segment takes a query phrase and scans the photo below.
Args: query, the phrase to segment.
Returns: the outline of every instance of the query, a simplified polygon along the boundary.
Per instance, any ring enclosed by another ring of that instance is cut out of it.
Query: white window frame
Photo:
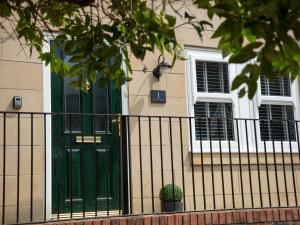
[[[293,81],[290,88],[291,96],[267,96],[261,94],[261,88],[260,79],[257,81],[258,85],[256,94],[253,100],[248,100],[247,97],[240,99],[238,97],[237,91],[230,91],[230,93],[209,93],[197,92],[197,83],[195,62],[198,60],[216,62],[228,62],[228,60],[222,56],[221,52],[213,49],[197,48],[188,48],[185,50],[186,66],[186,76],[187,104],[187,109],[190,117],[194,117],[194,104],[197,102],[209,102],[232,103],[232,108],[233,118],[240,119],[248,119],[248,137],[246,141],[245,125],[243,120],[239,123],[239,134],[237,134],[236,120],[234,120],[233,129],[234,127],[234,141],[230,141],[231,152],[246,152],[255,153],[256,151],[261,152],[273,152],[273,144],[275,148],[275,152],[281,152],[283,147],[284,152],[297,152],[300,145],[300,141],[297,138],[297,132],[296,135],[296,141],[282,141],[282,146],[280,141],[263,141],[261,137],[260,128],[260,124],[256,120],[256,131],[254,130],[253,119],[259,119],[259,107],[261,104],[284,105],[289,105],[293,106],[295,121],[300,121],[300,95],[299,91],[300,86],[298,78]],[[229,90],[231,90],[231,85],[236,75],[240,73],[247,64],[229,65],[228,64],[229,86]],[[202,140],[202,152],[220,152],[219,140],[212,140],[212,147],[209,140]],[[193,119],[191,126],[192,137],[193,153],[197,153],[201,152],[200,140],[196,140],[195,123]],[[228,140],[221,140],[221,148],[222,152],[229,152]],[[299,122],[297,131],[300,138],[300,122]],[[238,144],[237,138],[239,138],[239,147]],[[256,141],[255,138],[255,131],[256,133]]]
[[[194,104],[197,102],[204,102],[227,103],[232,103],[232,108],[233,118],[239,118],[238,96],[236,91],[231,91],[231,84],[237,73],[237,66],[228,64],[229,93],[209,93],[197,92],[197,88],[196,67],[195,63],[197,59],[198,60],[212,62],[222,62],[228,63],[228,59],[223,59],[223,54],[219,51],[208,49],[188,49],[185,51],[186,63],[186,73],[188,104],[188,111],[190,117],[194,117]],[[237,141],[238,135],[236,131],[235,120],[233,122],[234,137],[234,141],[230,141],[230,150],[228,140],[221,140],[221,148],[222,152],[238,152],[238,143]],[[219,152],[220,150],[219,140],[212,140],[210,145],[210,140],[202,140],[202,152]],[[201,148],[200,141],[196,140],[195,123],[194,118],[191,123],[192,127],[191,131],[192,135],[193,153],[197,153],[201,152]]]
[[[256,102],[254,109],[254,114],[255,118],[259,118],[259,107],[264,104],[279,105],[286,105],[293,106],[294,116],[294,120],[297,121],[300,119],[299,110],[299,85],[297,77],[291,84],[290,88],[291,96],[272,96],[262,95],[261,90],[261,83],[259,78],[258,84],[257,93],[255,98]],[[295,133],[296,137],[296,140],[291,142],[287,141],[282,141],[282,146],[280,141],[274,141],[275,152],[281,152],[283,147],[283,152],[290,152],[290,150],[293,152],[298,152],[297,133]],[[259,152],[264,152],[266,148],[266,152],[273,152],[273,141],[263,141],[261,135],[259,124],[257,123],[258,128],[257,131],[257,146]],[[300,135],[299,131],[300,123],[298,125],[298,134]]]

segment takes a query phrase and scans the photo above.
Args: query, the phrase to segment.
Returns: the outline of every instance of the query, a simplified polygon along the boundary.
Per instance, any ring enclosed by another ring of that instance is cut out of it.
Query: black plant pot
[[[183,203],[181,202],[161,202],[161,208],[162,212],[182,212],[183,210]]]

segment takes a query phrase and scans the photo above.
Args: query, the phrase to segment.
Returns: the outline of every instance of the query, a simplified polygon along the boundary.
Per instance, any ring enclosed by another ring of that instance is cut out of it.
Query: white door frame
[[[43,61],[43,113],[52,113],[51,106],[51,71],[50,64],[46,65]],[[46,218],[47,220],[51,219],[52,213],[52,176],[51,169],[52,160],[46,160]],[[46,136],[46,159],[52,159],[51,132],[51,117],[49,114],[46,118],[46,127],[45,131],[47,135]],[[122,109],[122,115],[129,115],[128,100],[128,84],[126,83],[121,87]],[[50,41],[53,40],[53,35],[45,34],[46,40],[43,47],[43,52],[50,52]],[[124,64],[121,67],[126,68]]]

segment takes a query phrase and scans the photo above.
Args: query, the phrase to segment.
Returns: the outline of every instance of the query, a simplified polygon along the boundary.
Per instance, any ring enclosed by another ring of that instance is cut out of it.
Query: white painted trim
[[[260,104],[264,104],[281,105],[294,105],[295,103],[293,97],[276,96],[261,96],[260,101],[258,106],[262,105]]]
[[[43,113],[47,113],[51,112],[51,70],[50,65],[46,65],[44,61],[43,63]],[[52,164],[52,160],[46,160],[46,218],[47,220],[51,219],[52,211],[52,172],[51,174],[52,169],[51,164]],[[46,118],[46,159],[52,159],[52,150],[51,129],[51,115],[47,115]],[[49,52],[50,50],[50,39],[48,39],[44,42],[43,51],[44,52]]]
[[[128,96],[128,83],[126,83],[122,85],[121,89],[122,105],[122,115],[129,115],[129,111]]]
[[[121,86],[121,90],[122,104],[122,115],[129,115],[129,101],[128,99],[129,95],[128,84],[127,82]],[[122,64],[122,68],[125,72],[126,70],[126,75],[128,75],[128,71],[126,66],[124,62],[124,60]]]
[[[232,96],[231,94],[219,93],[195,93],[196,98],[195,96],[196,101],[193,103],[200,102],[208,102],[206,101],[213,102],[220,102],[229,103],[233,103]]]

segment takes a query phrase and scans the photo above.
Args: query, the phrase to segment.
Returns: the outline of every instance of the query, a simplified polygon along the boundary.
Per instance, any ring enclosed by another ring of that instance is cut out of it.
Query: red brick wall
[[[281,225],[300,225],[300,208],[282,208],[280,209],[256,209],[223,211],[207,212],[195,212],[185,213],[167,214],[145,215],[120,217],[104,218],[92,219],[78,220],[66,221],[48,222],[47,225],[212,225],[235,224],[248,224]]]

